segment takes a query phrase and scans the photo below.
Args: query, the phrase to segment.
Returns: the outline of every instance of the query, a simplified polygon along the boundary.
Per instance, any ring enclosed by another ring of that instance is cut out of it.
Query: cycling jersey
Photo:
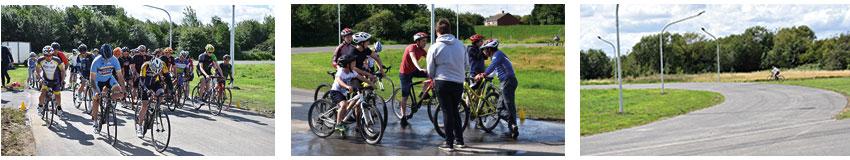
[[[130,65],[132,62],[132,58],[128,56],[124,57],[120,57],[118,58],[120,65],[121,63],[121,68],[125,68],[123,69],[122,69],[124,77],[125,80],[130,79]]]
[[[151,56],[145,55],[136,55],[132,57],[132,63],[133,65],[134,63],[136,72],[139,72],[141,69],[141,67],[143,64],[151,59]]]
[[[175,74],[179,74],[188,73],[191,66],[191,62],[190,59],[186,58],[183,60],[177,59],[176,58],[174,62]]]
[[[203,69],[207,74],[211,74],[212,65],[217,61],[216,57],[214,54],[210,54],[202,53],[203,54],[199,55],[198,62],[199,64],[199,69]],[[200,68],[201,67],[200,64],[203,64],[203,68]]]
[[[88,79],[89,78],[90,68],[93,61],[93,55],[89,54],[79,54],[81,55],[77,56],[77,63],[80,70],[79,74],[80,73],[84,79]]]
[[[369,70],[366,65],[366,60],[369,59],[371,54],[373,53],[371,49],[367,48],[363,48],[365,49],[362,51],[355,49],[349,54],[351,54],[355,56],[355,66],[361,70],[366,71],[368,72]]]
[[[114,87],[117,82],[116,79],[113,75],[114,71],[120,71],[121,69],[120,63],[118,61],[116,57],[111,57],[107,59],[102,56],[97,56],[94,60],[91,66],[90,72],[95,74],[95,80],[98,82],[105,82],[109,81]]]
[[[68,58],[67,59],[64,53],[65,52],[60,51],[56,51],[57,55],[61,60],[61,61],[65,66],[69,65]]]
[[[222,74],[218,74],[224,77],[223,81],[229,78],[231,79],[234,78],[232,74],[232,64],[221,63],[219,66],[222,72]]]
[[[164,67],[160,72],[162,74],[157,74],[150,71],[151,69],[150,63],[148,62],[147,62],[143,64],[142,67],[140,71],[140,75],[141,77],[150,78],[155,78],[154,81],[154,82],[158,82],[162,81],[160,79],[161,76],[156,76],[159,75],[163,75],[167,73],[167,72]]]
[[[61,79],[60,74],[64,69],[64,64],[62,63],[60,58],[54,56],[49,58],[45,57],[39,58],[37,62],[36,67],[41,68],[42,74],[43,72],[42,76],[48,81],[60,81]]]
[[[169,73],[169,66],[173,65],[174,63],[174,58],[169,56],[161,56],[158,58],[162,60],[164,65],[163,66],[163,73]]]

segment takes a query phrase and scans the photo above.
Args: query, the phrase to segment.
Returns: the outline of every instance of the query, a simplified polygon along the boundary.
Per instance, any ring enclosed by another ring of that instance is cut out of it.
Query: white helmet
[[[30,52],[29,57],[37,57],[37,54],[34,52]]]
[[[365,32],[358,32],[353,35],[353,41],[354,43],[358,43],[362,42],[367,41],[371,38],[371,35]]]
[[[151,60],[149,66],[153,73],[160,73],[162,71],[163,67],[163,61],[158,58],[155,58]]]
[[[487,41],[480,47],[480,49],[491,48],[498,48],[499,44],[499,41],[496,39],[491,39]]]
[[[420,39],[421,38],[428,38],[429,35],[427,33],[423,32],[420,32],[416,33],[413,37],[413,41],[416,41]]]

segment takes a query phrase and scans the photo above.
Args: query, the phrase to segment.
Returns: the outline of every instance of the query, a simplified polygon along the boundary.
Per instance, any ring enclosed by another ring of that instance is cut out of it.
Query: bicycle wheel
[[[47,101],[46,102],[45,108],[47,109],[45,115],[46,113],[47,127],[51,129],[53,122],[56,111],[55,105],[52,98]],[[47,94],[51,94],[53,93],[49,93]]]
[[[84,113],[88,113],[87,114],[91,113],[92,105],[94,105],[90,103],[93,103],[92,98],[92,96],[94,92],[91,88],[92,87],[86,87],[86,91],[85,89],[83,96],[83,102],[82,102],[85,109],[84,108]]]
[[[379,110],[378,106],[373,104],[381,103],[380,101],[376,101],[373,99],[361,104],[360,108],[365,109],[357,120],[358,125],[362,127],[360,130],[361,135],[365,140],[369,144],[379,144],[383,137],[383,128],[385,128],[386,124]]]
[[[445,120],[443,116],[445,116],[442,109],[438,107],[435,108],[433,115],[434,119],[432,122],[435,128],[435,130],[441,137],[445,138],[445,124],[444,120]],[[459,103],[458,107],[459,111],[458,111],[461,124],[461,129],[465,130],[466,129],[469,122],[469,110],[465,103]]]
[[[232,93],[230,88],[225,88],[225,92],[224,97],[225,98],[224,103],[225,107],[229,108],[232,107],[233,107],[233,102]]]
[[[105,118],[107,118],[106,122],[107,128],[107,139],[111,139],[110,145],[115,145],[117,141],[117,133],[118,123],[115,111],[115,106],[113,105],[108,106],[110,107],[106,107],[105,112],[101,112],[101,114],[106,114]],[[108,104],[112,104],[111,99]]]
[[[478,123],[482,125],[482,129],[487,132],[491,132],[499,123],[499,111],[497,106],[498,104],[499,94],[495,93],[491,93],[484,97],[483,101],[479,104],[478,111]]]
[[[225,92],[222,91],[224,90],[216,90],[217,93],[212,93],[211,95],[213,96],[209,99],[212,99],[212,104],[208,104],[208,107],[210,111],[213,115],[217,115],[221,114],[222,108],[223,108]]]
[[[174,111],[177,108],[182,107],[183,103],[183,98],[181,95],[183,94],[183,90],[181,89],[176,89],[179,88],[183,88],[180,86],[176,87],[175,88],[175,93],[176,94],[172,95],[172,102],[170,107],[169,108],[170,111]]]
[[[396,99],[401,99],[400,95],[396,94],[393,94],[391,98],[386,101],[389,101],[384,103],[399,103],[398,107],[397,108],[394,104],[389,106],[393,111],[393,115],[399,120],[400,120],[405,116],[410,114],[411,113],[411,109],[413,105],[415,100],[416,99],[412,98],[416,96],[410,96],[406,103],[404,104],[405,108],[404,109],[406,113],[404,114],[401,113],[401,103],[400,101],[396,101]],[[394,92],[398,94],[401,89],[400,88],[396,88]]]
[[[201,108],[202,104],[200,101],[202,96],[201,95],[197,95],[199,94],[198,89],[199,91],[199,86],[195,85],[197,86],[193,87],[191,96],[192,106],[195,106],[194,110],[198,110]]]
[[[314,95],[314,101],[318,101],[318,99],[322,98],[327,98],[328,92],[328,90],[323,90],[323,88],[330,88],[330,85],[326,84],[322,83],[324,84],[320,84],[315,90]],[[320,94],[322,94],[322,97],[319,97]]]
[[[336,111],[334,105],[330,100],[326,99],[320,99],[312,104],[308,112],[308,124],[312,132],[319,137],[324,138],[329,136],[333,134],[335,130],[334,128],[336,124],[335,120],[336,116]]]
[[[151,116],[147,117],[151,120],[151,142],[155,148],[157,152],[162,152],[166,150],[170,141],[170,132],[171,134],[170,125],[170,121],[168,117],[167,113],[163,112],[158,108],[154,108]],[[160,97],[156,105],[151,107],[159,107],[160,102],[161,98]],[[155,137],[160,137],[160,139],[156,141]]]

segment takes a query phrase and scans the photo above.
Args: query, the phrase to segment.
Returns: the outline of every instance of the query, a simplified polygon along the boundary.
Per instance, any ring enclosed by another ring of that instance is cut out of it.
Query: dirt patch
[[[26,125],[26,119],[24,114],[25,113],[17,109],[3,108],[0,113],[0,117],[2,117],[2,156],[32,156],[35,152],[35,147],[34,140],[30,126]]]

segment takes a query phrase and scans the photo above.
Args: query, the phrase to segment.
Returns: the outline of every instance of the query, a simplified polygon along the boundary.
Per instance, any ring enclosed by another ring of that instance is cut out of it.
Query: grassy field
[[[274,64],[252,64],[248,65],[236,64],[234,66],[236,70],[234,85],[239,87],[240,89],[232,89],[233,102],[235,106],[238,102],[240,108],[243,108],[257,112],[267,116],[273,116],[275,111],[275,96],[275,84],[274,77],[275,73]],[[27,73],[27,69],[24,67],[18,67],[17,69],[8,71],[14,82],[19,82],[25,85]],[[190,87],[194,87],[197,83],[199,78],[195,78],[195,80],[190,83]]]
[[[35,151],[34,139],[30,129],[25,123],[25,116],[23,112],[14,107],[10,108],[2,108],[2,125],[2,156],[30,156],[34,155]]]
[[[823,78],[850,77],[850,70],[829,71],[823,70],[787,70],[780,73],[788,80],[802,79]],[[762,71],[733,73],[721,73],[721,82],[750,82],[771,81],[770,77],[771,73],[767,70]],[[716,82],[716,73],[704,73],[702,74],[665,74],[665,82]],[[653,76],[633,77],[624,77],[624,83],[660,83],[660,75],[651,75]],[[616,78],[609,78],[607,79],[582,80],[581,85],[616,84]]]
[[[504,48],[503,51],[511,58],[515,68],[519,83],[517,91],[517,100],[518,110],[526,112],[529,118],[540,119],[564,120],[564,51],[562,47],[516,47],[514,48]],[[303,89],[312,90],[321,83],[328,83],[332,82],[332,78],[325,73],[331,69],[330,64],[331,52],[321,52],[318,53],[292,54],[292,83],[293,87]],[[399,87],[398,76],[398,66],[400,62],[402,50],[386,50],[380,54],[385,64],[392,66],[389,76],[394,82],[397,88]],[[387,91],[380,93],[387,97],[392,92]],[[425,60],[420,60],[422,67],[425,67]],[[423,79],[414,79],[415,82]]]
[[[716,105],[724,101],[724,97],[718,93],[703,91],[699,91],[672,89],[668,89],[665,95],[661,96],[658,89],[634,89],[624,90],[624,99],[627,99],[624,105],[625,114],[618,114],[618,93],[617,89],[582,89],[580,95],[581,105],[580,130],[582,136],[590,135],[612,131],[647,124],[658,120],[675,116]]]
[[[562,44],[565,39],[564,36],[564,25],[511,25],[509,26],[475,26],[476,33],[483,35],[487,38],[496,38],[500,40],[504,43],[550,43],[554,35],[560,35]]]
[[[817,88],[834,91],[842,94],[846,96],[850,96],[850,77],[845,77],[841,78],[830,78],[816,79],[794,80],[778,82],[772,82],[778,84],[794,85],[810,87]],[[836,116],[837,119],[843,119],[850,118],[850,104],[848,104],[843,111]],[[850,100],[850,98],[847,99]]]

